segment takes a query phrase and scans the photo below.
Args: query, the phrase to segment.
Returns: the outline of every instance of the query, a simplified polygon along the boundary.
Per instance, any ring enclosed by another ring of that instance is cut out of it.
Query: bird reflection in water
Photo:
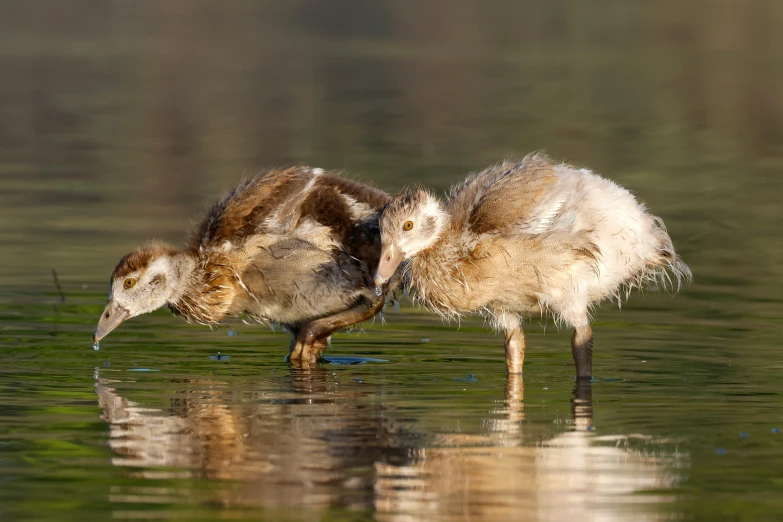
[[[606,520],[662,520],[672,518],[672,511],[655,507],[674,501],[674,494],[629,495],[641,491],[663,492],[680,482],[679,470],[688,458],[675,452],[651,455],[636,448],[650,438],[641,436],[598,436],[593,428],[592,383],[582,380],[575,382],[569,431],[552,436],[527,439],[525,432],[524,383],[521,376],[509,376],[500,409],[490,412],[482,434],[424,433],[394,414],[395,407],[374,385],[339,386],[329,368],[293,369],[289,379],[279,382],[257,382],[239,391],[217,381],[183,381],[168,411],[142,407],[118,394],[112,382],[96,372],[98,399],[110,428],[110,441],[115,466],[136,468],[135,476],[150,479],[188,478],[232,482],[232,487],[210,487],[212,498],[204,498],[203,488],[187,502],[215,502],[233,506],[262,506],[266,508],[342,508],[373,511],[378,521],[444,520],[564,520],[579,517]],[[136,496],[117,494],[112,499],[119,502],[140,501]]]

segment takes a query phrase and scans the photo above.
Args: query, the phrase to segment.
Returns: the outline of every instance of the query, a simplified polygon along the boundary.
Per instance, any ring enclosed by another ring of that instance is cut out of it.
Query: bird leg
[[[384,305],[384,297],[380,296],[369,305],[363,303],[340,313],[313,321],[303,326],[295,338],[289,360],[293,363],[308,365],[314,364],[320,358],[327,347],[327,339],[335,332],[343,328],[362,322],[371,318],[381,311]]]
[[[591,327],[587,325],[575,327],[571,342],[572,346],[572,354],[576,365],[577,379],[591,379],[592,375],[593,336]]]
[[[573,399],[571,400],[573,421],[575,430],[580,431],[585,431],[591,429],[593,417],[592,398],[592,385],[588,379],[577,379],[573,392]]]
[[[505,390],[505,406],[509,408],[518,403],[522,403],[524,400],[524,384],[523,377],[517,373],[511,373],[507,376]]]
[[[492,411],[499,416],[493,420],[492,432],[502,438],[502,445],[513,445],[522,443],[524,436],[523,422],[525,421],[524,400],[524,384],[522,374],[516,373],[509,373],[506,378],[505,397],[502,408]]]
[[[289,326],[285,329],[287,329],[291,335],[291,340],[289,348],[289,356],[286,357],[287,361],[290,358],[294,351],[296,346],[297,339],[301,330],[299,327]]]
[[[328,336],[320,339],[312,339],[308,342],[305,341],[305,336],[302,332],[298,332],[292,339],[290,347],[290,352],[287,360],[291,363],[302,368],[310,368],[314,366],[326,350],[328,345]]]
[[[289,326],[288,329],[292,337],[289,348],[289,354],[286,358],[287,361],[303,368],[309,368],[315,364],[317,357],[311,363],[303,364],[302,357],[304,344],[300,342],[300,336],[303,328],[299,327]],[[319,347],[313,345],[310,351],[316,351]],[[324,346],[320,353],[321,353],[326,349]]]
[[[515,326],[512,324],[507,325],[505,331],[505,356],[508,374],[519,374],[523,372],[523,366],[526,346],[525,337],[523,332],[519,325],[518,319]]]

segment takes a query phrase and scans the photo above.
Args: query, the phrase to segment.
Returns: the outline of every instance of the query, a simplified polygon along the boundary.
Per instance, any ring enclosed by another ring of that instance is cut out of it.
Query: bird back
[[[554,166],[546,155],[534,153],[517,162],[506,161],[469,176],[464,182],[454,187],[451,191],[449,205],[454,227],[460,230],[469,230],[475,234],[497,233],[510,234],[534,234],[544,232],[552,222],[561,205],[555,197],[560,180]]]

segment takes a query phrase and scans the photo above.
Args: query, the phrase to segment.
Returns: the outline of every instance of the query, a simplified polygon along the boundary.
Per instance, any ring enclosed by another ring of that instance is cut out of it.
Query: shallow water
[[[420,3],[396,2],[235,2],[223,7],[209,2],[4,4],[0,9],[0,351],[0,520],[180,519],[345,520],[777,520],[783,510],[783,415],[781,333],[783,113],[783,5],[763,0],[743,4],[565,2]],[[284,360],[289,338],[260,326],[233,324],[214,330],[183,324],[163,311],[130,321],[104,340],[100,352],[90,349],[91,335],[105,302],[108,276],[119,257],[152,236],[179,244],[202,209],[240,177],[271,165],[302,164],[341,169],[390,191],[418,181],[443,190],[473,169],[538,148],[577,164],[586,165],[628,187],[662,217],[697,281],[675,297],[654,291],[633,295],[621,310],[607,303],[596,310],[596,382],[576,386],[567,333],[538,318],[529,323],[525,378],[506,379],[501,339],[476,320],[449,325],[407,304],[353,333],[335,335],[328,362],[312,370],[292,370]]]

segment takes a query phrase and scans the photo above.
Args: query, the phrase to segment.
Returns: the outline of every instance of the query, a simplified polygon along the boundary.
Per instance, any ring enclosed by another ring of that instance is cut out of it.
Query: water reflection
[[[626,520],[631,512],[636,520],[660,520],[670,518],[670,513],[656,512],[654,504],[673,501],[672,495],[648,495],[642,498],[628,496],[635,492],[670,489],[680,480],[676,470],[682,465],[683,457],[675,454],[651,456],[632,449],[632,436],[597,437],[592,430],[592,389],[590,383],[577,383],[573,391],[571,430],[545,440],[526,444],[520,420],[524,420],[523,382],[520,376],[510,376],[507,382],[503,412],[505,417],[492,423],[491,434],[484,436],[447,435],[440,440],[441,446],[422,450],[415,461],[402,466],[377,464],[376,503],[380,521],[420,520],[423,515],[433,519],[540,520],[569,520],[586,516],[588,520]],[[608,441],[615,442],[613,446],[604,445]]]
[[[134,476],[152,479],[195,477],[239,482],[241,486],[220,488],[213,501],[235,506],[342,508],[372,510],[381,521],[438,520],[557,520],[588,516],[588,520],[660,520],[672,518],[671,510],[661,509],[675,497],[666,491],[678,484],[688,457],[666,448],[666,444],[640,435],[598,436],[593,428],[592,384],[576,382],[567,430],[541,438],[525,436],[524,383],[520,376],[509,377],[500,407],[488,413],[481,433],[428,433],[409,424],[382,391],[371,388],[347,391],[336,385],[332,372],[321,367],[294,371],[284,383],[257,383],[239,392],[221,381],[199,380],[173,381],[178,388],[168,410],[143,407],[118,393],[119,381],[110,380],[111,374],[96,369],[98,401],[110,428],[109,445],[115,454],[112,465],[135,468]],[[134,495],[130,501],[153,502],[149,497]],[[129,502],[130,496],[114,496],[117,501]],[[657,491],[640,497],[631,493]],[[657,448],[653,454],[643,448]]]

